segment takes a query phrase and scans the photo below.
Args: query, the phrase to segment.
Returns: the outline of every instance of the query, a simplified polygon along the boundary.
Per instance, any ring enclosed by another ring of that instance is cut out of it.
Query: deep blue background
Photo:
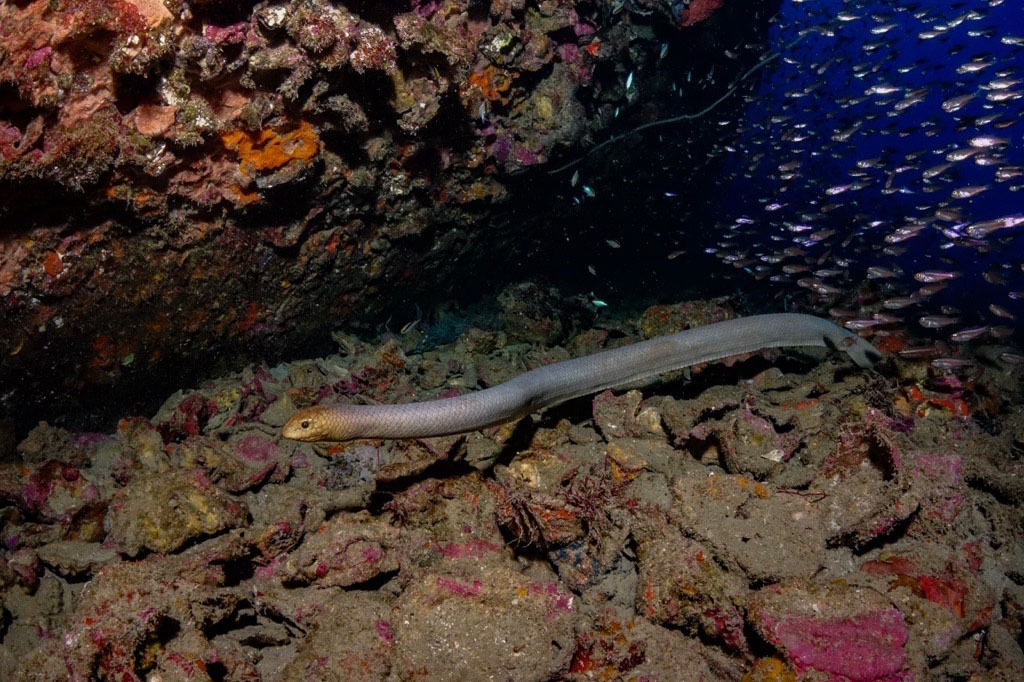
[[[741,131],[722,177],[724,181],[717,199],[717,230],[727,230],[738,216],[753,218],[753,226],[737,228],[736,248],[755,254],[774,251],[806,236],[786,230],[785,222],[835,230],[836,234],[806,251],[828,267],[839,261],[857,282],[871,265],[900,269],[905,273],[886,294],[904,295],[918,288],[911,275],[922,270],[953,270],[964,273],[942,293],[904,312],[910,324],[944,304],[960,307],[964,323],[1008,324],[987,311],[992,302],[1022,316],[1024,306],[1010,294],[1024,290],[1024,226],[996,233],[980,243],[966,237],[963,223],[931,220],[938,208],[958,209],[966,224],[1024,212],[1024,177],[995,183],[996,168],[964,159],[931,181],[921,178],[924,170],[942,163],[950,149],[970,147],[968,141],[977,135],[995,135],[1011,142],[998,151],[1002,166],[1024,165],[1023,98],[998,103],[987,100],[987,84],[1001,74],[1024,81],[1024,4],[1019,2],[907,3],[843,3],[786,1],[769,42],[776,47],[794,39],[802,29],[823,25],[829,32],[812,34],[785,52],[776,67],[765,70],[738,123]],[[886,255],[884,238],[902,225],[927,220],[931,225],[903,244],[906,254]],[[853,182],[858,161],[878,158],[878,167],[865,169],[871,183],[865,188],[829,197],[826,188]],[[950,199],[953,188],[989,184],[989,190],[969,199]],[[959,111],[948,113],[941,106],[947,99],[972,93],[976,96]],[[786,183],[777,167],[794,160],[802,162],[799,178]],[[922,101],[898,112],[893,105],[918,88],[926,90]],[[1001,130],[976,119],[992,114],[1016,124]],[[958,73],[958,69],[974,59],[993,63],[977,73]],[[887,95],[865,93],[880,83],[896,86],[901,92]],[[998,272],[1007,284],[990,284],[981,276],[984,271]],[[832,139],[836,132],[861,125],[845,142]],[[965,238],[951,238],[936,227],[958,230]],[[883,193],[888,178],[899,193]],[[772,201],[785,205],[774,212],[764,209]],[[844,21],[837,18],[844,11],[860,18]],[[1008,89],[1024,94],[1024,82]],[[795,134],[807,137],[801,142],[786,138]],[[780,277],[791,282],[806,274]],[[941,31],[941,36],[928,38],[928,31]]]

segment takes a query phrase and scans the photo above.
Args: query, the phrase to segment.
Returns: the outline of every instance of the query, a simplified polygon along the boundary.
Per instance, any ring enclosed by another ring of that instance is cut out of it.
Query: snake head
[[[289,439],[310,442],[326,440],[332,440],[328,437],[329,427],[326,413],[321,407],[315,406],[301,409],[291,416],[281,429],[281,436]]]

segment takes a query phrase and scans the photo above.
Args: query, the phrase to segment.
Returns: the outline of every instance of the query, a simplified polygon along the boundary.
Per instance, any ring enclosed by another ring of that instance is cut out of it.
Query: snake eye
[[[303,420],[300,425],[302,426],[300,427],[307,430],[310,426],[310,421],[308,420]]]

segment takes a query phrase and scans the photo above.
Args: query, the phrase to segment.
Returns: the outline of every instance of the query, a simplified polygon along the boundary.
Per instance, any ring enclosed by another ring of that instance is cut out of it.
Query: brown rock
[[[396,630],[394,670],[399,679],[423,682],[468,682],[500,679],[512,682],[540,682],[551,678],[568,667],[573,649],[576,614],[573,595],[561,589],[556,582],[537,582],[507,568],[484,568],[478,573],[462,575],[426,573],[409,585],[398,602],[392,622]]]
[[[194,473],[173,472],[168,474],[150,474],[132,481],[131,486],[118,492],[112,501],[109,514],[110,532],[108,538],[121,551],[130,556],[136,556],[145,550],[163,553],[173,552],[189,542],[218,533],[229,528],[235,528],[247,525],[248,509],[244,503],[232,498],[212,485],[205,477]]]

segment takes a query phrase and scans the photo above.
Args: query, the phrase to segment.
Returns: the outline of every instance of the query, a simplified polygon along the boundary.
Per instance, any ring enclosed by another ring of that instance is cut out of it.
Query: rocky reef
[[[472,259],[516,241],[494,216],[525,198],[516,184],[570,157],[618,122],[647,120],[661,113],[648,100],[670,84],[658,51],[671,43],[683,59],[726,59],[705,47],[720,31],[754,31],[769,15],[761,3],[541,0],[354,2],[315,0],[245,3],[142,0],[22,0],[0,6],[0,368],[4,409],[22,421],[133,403],[166,377],[195,376],[257,357],[281,358],[333,327],[383,319],[391,304],[444,293]]]
[[[429,682],[492,680],[527,682],[684,679],[714,682],[906,682],[910,680],[1012,682],[1024,665],[1023,537],[1024,411],[1020,410],[1022,368],[982,367],[970,384],[953,386],[925,362],[892,355],[871,372],[851,367],[841,353],[827,358],[767,351],[685,370],[691,380],[591,396],[473,434],[414,440],[310,444],[280,439],[279,428],[297,406],[341,400],[397,401],[455,395],[514,377],[520,368],[556,362],[733,316],[729,301],[692,301],[651,307],[635,318],[582,319],[576,302],[527,283],[504,291],[500,328],[468,328],[452,343],[417,352],[419,328],[375,342],[338,334],[335,354],[271,367],[260,365],[169,397],[152,418],[123,419],[111,433],[77,432],[44,424],[0,450],[0,667],[13,681],[102,680]]]

